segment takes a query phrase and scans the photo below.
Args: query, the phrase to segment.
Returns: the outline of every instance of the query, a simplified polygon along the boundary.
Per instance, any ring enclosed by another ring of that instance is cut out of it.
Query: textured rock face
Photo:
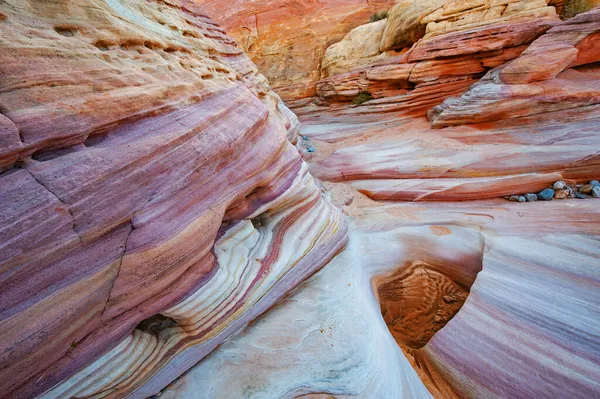
[[[590,194],[600,175],[600,115],[598,47],[600,8],[563,22],[545,1],[447,1],[430,10],[427,2],[400,2],[411,10],[397,34],[417,43],[396,52],[378,50],[391,19],[356,29],[329,51],[327,77],[319,82],[316,99],[287,102],[300,113],[300,121],[274,94],[256,68],[228,36],[192,0],[36,1],[10,0],[0,7],[0,203],[4,209],[0,217],[0,396],[14,398],[148,397],[160,393],[160,398],[482,398],[592,398],[600,392],[600,240],[598,200],[590,198],[514,203],[498,197],[539,191],[560,181]],[[355,2],[269,3],[244,2],[249,11],[268,5],[267,26],[288,21],[322,27],[323,37],[332,37],[332,23],[316,22],[315,10],[352,8]],[[245,12],[240,1],[229,8],[215,2],[207,5],[231,13],[233,21]],[[270,31],[272,42],[298,37],[281,29]],[[363,90],[374,98],[358,106],[350,103]],[[274,5],[307,12],[289,17]],[[307,39],[306,49],[322,45]]]
[[[506,2],[494,3],[473,1],[465,2],[442,1],[420,2],[407,1],[401,2],[391,10],[381,41],[380,53],[370,50],[362,53],[370,54],[367,58],[353,51],[347,51],[342,63],[337,55],[343,49],[371,49],[376,46],[380,36],[359,34],[365,27],[357,28],[327,51],[322,70],[328,72],[317,85],[317,98],[311,103],[307,101],[296,101],[291,103],[298,114],[309,114],[325,104],[327,110],[353,100],[360,92],[367,91],[375,99],[366,103],[359,110],[339,111],[346,114],[387,112],[405,110],[412,113],[420,109],[424,110],[436,105],[449,96],[461,94],[488,71],[517,57],[532,42],[557,23],[559,19],[554,7],[549,7],[544,0],[538,2]]]
[[[320,66],[326,49],[331,45],[341,40],[345,34],[355,27],[365,24],[374,12],[388,9],[394,4],[394,0],[333,0],[324,1],[276,0],[262,0],[249,2],[245,0],[201,0],[197,2],[226,29],[238,42],[267,78],[277,93],[285,100],[311,97],[315,96],[315,84],[320,78]]]
[[[281,305],[163,391],[165,398],[194,398],[198,392],[229,397],[374,398],[480,398],[595,397],[600,392],[599,257],[598,204],[595,199],[519,203],[497,198],[508,194],[536,192],[562,180],[567,184],[587,182],[600,174],[598,125],[599,121],[597,39],[600,8],[561,23],[555,15],[498,22],[433,34],[418,41],[407,53],[326,78],[320,85],[320,100],[301,109],[300,145],[313,173],[322,179],[332,198],[352,220],[348,247]],[[367,86],[377,98],[357,107],[343,103]],[[450,78],[460,81],[461,74],[470,75],[455,97],[441,90]],[[411,96],[413,102],[400,107],[398,98]],[[414,94],[428,89],[419,102]],[[392,202],[417,199],[418,203]],[[427,81],[428,86],[410,87]]]
[[[1,342],[0,397],[33,397],[49,389],[43,397],[82,397],[101,392],[112,397],[147,397],[157,392],[325,263],[344,246],[345,224],[339,213],[325,202],[294,147],[287,141],[297,136],[297,122],[285,108],[278,108],[277,99],[249,59],[193,1],[23,1],[5,1],[1,6],[0,168],[0,197]],[[138,323],[153,316],[163,320],[154,328],[154,322]]]

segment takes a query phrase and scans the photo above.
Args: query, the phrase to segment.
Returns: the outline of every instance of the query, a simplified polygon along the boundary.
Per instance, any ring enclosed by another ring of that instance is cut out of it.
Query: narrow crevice
[[[76,234],[81,244],[84,243],[79,233],[77,232],[75,224],[75,217],[71,210],[70,205],[63,200],[55,193],[51,190],[39,179],[30,171],[26,167],[22,166],[21,169],[22,169],[31,175],[33,179],[43,187],[59,201],[65,208],[68,212],[71,218],[73,232]]]

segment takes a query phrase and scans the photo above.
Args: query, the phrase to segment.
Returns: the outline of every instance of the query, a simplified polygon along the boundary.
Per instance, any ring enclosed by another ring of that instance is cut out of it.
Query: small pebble
[[[593,186],[592,191],[592,196],[595,198],[600,198],[600,186]]]
[[[538,200],[549,201],[554,197],[555,192],[553,189],[547,188],[549,189],[546,189],[537,194]]]
[[[515,202],[519,202],[519,196],[517,195],[512,195],[508,197],[508,200],[511,201]]]
[[[592,189],[594,186],[590,184],[585,184],[587,185],[583,185],[579,190],[581,193],[587,194],[591,193]]]
[[[581,193],[577,192],[575,194],[575,198],[580,199],[586,199],[589,198],[585,195]]]
[[[595,186],[600,186],[600,182],[596,180],[593,180],[589,182],[590,185]]]
[[[562,199],[567,198],[570,193],[570,191],[566,189],[562,189],[555,192],[554,198],[558,199]]]
[[[562,190],[566,188],[566,183],[563,181],[558,181],[554,183],[553,188],[553,189],[558,190]]]
[[[302,140],[306,141],[310,141],[310,138],[306,136],[303,135],[301,136]]]
[[[538,200],[538,198],[536,194],[532,193],[527,193],[529,194],[525,194],[525,197],[528,202],[534,202]]]
[[[312,153],[314,153],[316,151],[314,147],[310,146],[307,147],[307,152]]]

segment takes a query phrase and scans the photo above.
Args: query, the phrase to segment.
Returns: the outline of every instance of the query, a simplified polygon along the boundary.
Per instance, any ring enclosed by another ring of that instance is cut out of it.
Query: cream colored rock
[[[425,27],[422,23],[422,19],[430,13],[445,3],[445,0],[402,0],[390,10],[387,23],[380,46],[381,52],[411,45],[425,35]]]
[[[327,49],[322,63],[321,72],[321,77],[325,78],[331,75],[348,72],[352,69],[365,65],[373,61],[380,55],[379,47],[387,22],[387,18],[376,22],[360,26],[354,29],[345,36],[342,41],[331,46]]]
[[[559,21],[554,7],[549,7],[546,0],[494,0],[490,1],[484,0],[453,0],[445,2],[442,6],[423,18],[421,23],[426,25],[426,36],[436,35],[453,31],[458,31],[475,28],[480,26],[513,21],[517,22],[523,19],[553,19]]]
[[[476,28],[485,25],[498,24],[510,21],[519,21],[525,19],[533,19],[540,20],[545,19],[558,20],[555,8],[547,5],[546,0],[440,0],[417,1],[403,0],[391,10],[380,47],[381,51],[401,48],[409,45],[421,38],[452,32]]]

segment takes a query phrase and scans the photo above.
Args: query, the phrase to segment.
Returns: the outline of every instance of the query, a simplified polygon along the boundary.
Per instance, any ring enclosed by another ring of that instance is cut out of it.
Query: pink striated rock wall
[[[287,140],[297,134],[297,123],[279,109],[277,97],[244,53],[194,2],[186,0],[99,2],[85,0],[5,1],[0,7],[0,104],[1,116],[0,179],[0,301],[2,305],[0,320],[0,397],[31,398],[63,382],[45,395],[64,398],[73,375],[113,349],[127,347],[127,359],[137,359],[125,369],[110,361],[106,377],[77,385],[76,397],[106,391],[111,397],[150,396],[166,385],[325,263],[345,244],[345,224],[339,213],[325,202],[294,147]],[[141,321],[159,313],[172,320],[158,334],[135,328]],[[207,294],[213,301],[200,300],[190,312],[183,304]],[[140,337],[155,348],[130,344]],[[215,242],[232,249],[222,254]]]

